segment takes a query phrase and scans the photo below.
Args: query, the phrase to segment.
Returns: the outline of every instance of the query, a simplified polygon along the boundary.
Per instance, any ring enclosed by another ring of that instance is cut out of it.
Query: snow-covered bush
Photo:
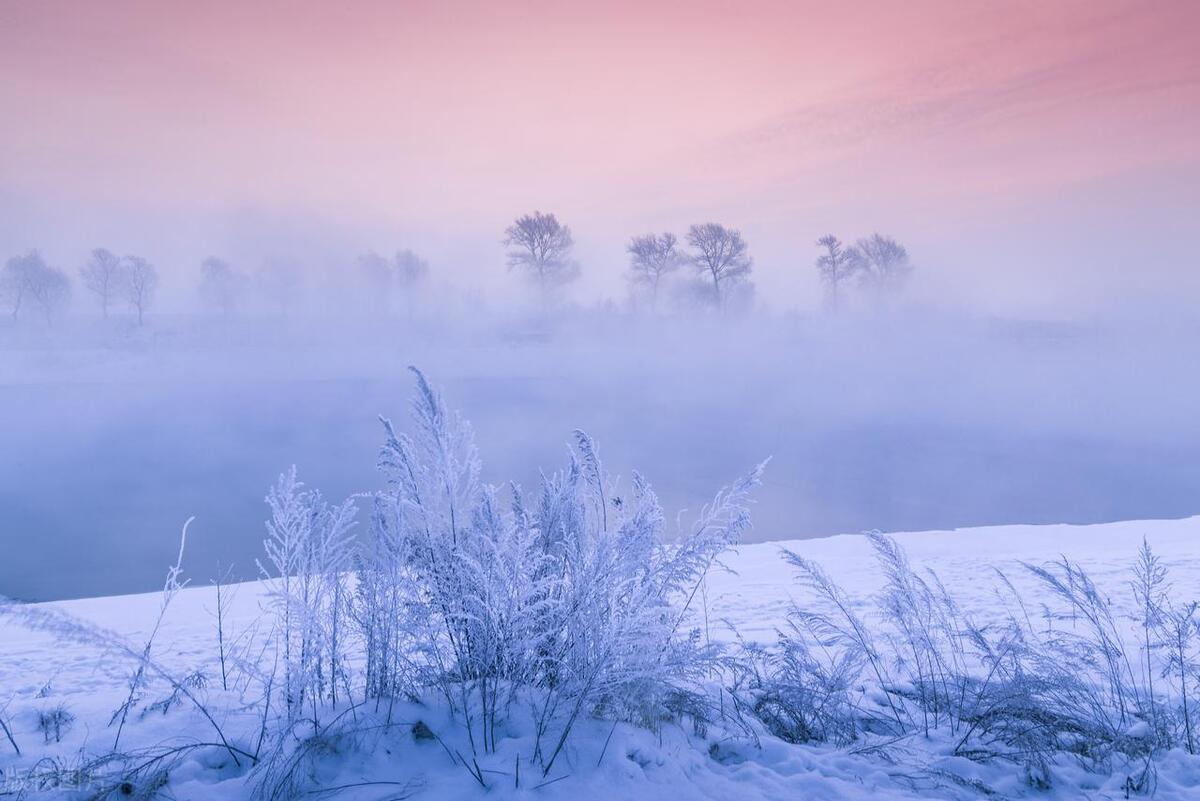
[[[547,776],[582,717],[599,717],[651,727],[687,716],[701,727],[712,716],[709,695],[720,650],[700,637],[692,607],[708,571],[749,526],[749,493],[759,483],[762,466],[717,495],[691,526],[669,540],[661,507],[648,482],[635,472],[626,491],[605,472],[592,439],[577,430],[564,469],[544,476],[538,491],[528,498],[515,484],[500,488],[481,483],[481,465],[470,424],[449,409],[419,371],[413,370],[417,386],[409,434],[383,420],[385,438],[378,464],[386,486],[372,497],[370,532],[356,540],[349,535],[357,509],[351,502],[333,508],[288,471],[269,492],[265,576],[280,675],[262,675],[266,707],[276,697],[285,711],[265,761],[288,766],[295,755],[333,735],[339,701],[373,700],[386,725],[393,725],[392,708],[413,702],[444,704],[464,731],[471,757],[454,756],[483,785],[484,775],[473,757],[493,753],[513,709],[532,725],[535,745],[526,762]],[[260,785],[266,797],[291,784],[294,770],[266,768]],[[311,734],[300,740],[295,724],[311,721]],[[263,710],[264,731],[273,719]]]
[[[854,691],[861,672],[861,661],[852,650],[846,649],[833,653],[821,647],[798,607],[794,609],[772,648],[744,641],[735,668],[730,693],[736,704],[764,724],[769,733],[791,743],[830,742],[839,745],[849,745],[860,733],[860,709]]]
[[[258,564],[267,584],[267,595],[276,620],[276,642],[282,652],[282,695],[290,721],[299,718],[307,702],[314,710],[321,701],[337,702],[339,682],[349,691],[345,665],[347,602],[346,573],[350,569],[352,555],[350,535],[357,509],[351,500],[331,507],[317,491],[305,489],[294,468],[283,474],[265,498],[272,515],[266,525],[268,536],[264,544],[268,564]]]
[[[705,574],[749,525],[747,498],[761,475],[762,466],[718,495],[677,542],[666,542],[662,510],[648,483],[635,473],[626,497],[603,469],[592,439],[577,431],[567,467],[544,478],[532,503],[514,485],[502,490],[480,484],[480,463],[470,425],[450,410],[415,369],[418,391],[413,404],[414,433],[401,434],[385,419],[386,440],[379,463],[388,485],[375,499],[370,549],[359,558],[355,617],[365,644],[366,690],[370,695],[421,698],[433,690],[462,715],[473,750],[493,751],[498,722],[516,699],[538,703],[538,765],[548,773],[580,715],[598,715],[652,726],[684,709],[702,709],[694,696],[716,653],[688,623],[690,607]]]
[[[903,733],[911,722],[906,710],[887,690],[898,685],[892,674],[891,665],[877,641],[884,633],[856,612],[856,604],[816,563],[786,549],[782,556],[796,571],[797,580],[821,603],[821,609],[793,605],[788,621],[789,631],[780,633],[776,651],[784,659],[782,671],[776,671],[768,682],[751,682],[756,708],[764,698],[774,698],[773,709],[768,708],[765,722],[772,727],[772,718],[813,719],[817,714],[838,716],[838,720],[819,727],[806,726],[806,731],[792,735],[796,739],[824,739],[824,731],[841,731],[842,739],[851,738],[862,729],[896,734]],[[840,686],[862,686],[863,675],[869,676],[878,690],[877,704],[864,707],[836,689]],[[828,688],[826,694],[836,703],[813,706],[814,698],[804,687],[808,684]],[[817,646],[825,659],[817,663],[807,655],[811,645]],[[786,701],[798,706],[786,710],[781,707]]]
[[[951,754],[986,761],[1005,759],[1021,764],[1031,785],[1049,786],[1056,763],[1069,758],[1094,771],[1129,770],[1129,790],[1147,788],[1154,754],[1180,746],[1193,753],[1198,662],[1195,642],[1198,632],[1195,604],[1177,606],[1169,597],[1166,571],[1146,545],[1138,556],[1130,583],[1138,613],[1134,621],[1118,616],[1112,603],[1079,565],[1065,558],[1051,564],[1022,566],[1047,593],[1040,612],[1044,626],[1035,623],[1022,597],[1002,573],[998,578],[1011,592],[1017,610],[997,624],[975,625],[932,572],[917,573],[894,539],[869,533],[885,585],[866,614],[861,600],[848,597],[816,564],[790,551],[783,554],[813,598],[809,606],[795,606],[774,648],[748,647],[735,696],[773,733],[786,740],[846,742],[875,734],[890,738],[914,734],[944,738]],[[1141,643],[1130,642],[1129,633],[1137,632]]]

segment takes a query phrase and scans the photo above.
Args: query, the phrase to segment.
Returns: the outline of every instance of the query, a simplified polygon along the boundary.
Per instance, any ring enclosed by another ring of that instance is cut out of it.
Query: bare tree
[[[35,251],[23,256],[16,256],[7,260],[3,270],[0,274],[0,296],[10,308],[10,314],[15,321],[18,317],[21,309],[29,295],[30,278],[29,274],[35,267],[34,259],[39,259]]]
[[[748,246],[740,232],[716,223],[691,225],[687,237],[689,246],[694,250],[690,260],[698,269],[701,275],[712,282],[713,302],[720,309],[724,309],[728,294],[733,284],[745,280],[751,271],[753,262],[748,252]]]
[[[10,304],[13,320],[17,319],[22,308],[27,303],[32,303],[41,309],[48,323],[52,322],[53,316],[66,305],[70,297],[70,283],[64,271],[49,266],[36,250],[23,255],[10,258],[0,274],[0,295]]]
[[[122,276],[120,286],[126,300],[137,313],[139,327],[143,325],[145,312],[153,301],[159,280],[157,269],[148,261],[142,257],[130,255],[125,257],[122,263]]]
[[[428,262],[410,249],[403,249],[396,253],[394,263],[397,281],[401,287],[409,288],[418,284],[427,277],[429,269]]]
[[[103,317],[107,319],[110,304],[121,289],[122,272],[120,258],[105,248],[98,248],[93,250],[87,263],[79,271],[84,287],[96,295],[100,303]]]
[[[429,263],[409,248],[396,252],[394,263],[397,284],[403,292],[408,317],[412,317],[414,313],[419,287],[427,279],[429,271]]]
[[[568,283],[579,276],[579,266],[571,257],[574,241],[569,228],[559,223],[555,215],[536,211],[532,214],[522,216],[506,229],[504,243],[508,247],[507,260],[509,269],[520,269],[536,282],[544,298],[554,289]]]
[[[232,268],[227,262],[215,257],[209,257],[201,264],[201,278],[199,290],[202,301],[207,305],[220,311],[226,318],[235,310],[247,281],[243,275]]]
[[[870,237],[858,240],[852,252],[852,258],[855,263],[855,269],[860,273],[863,286],[874,292],[878,298],[882,300],[898,293],[913,270],[906,249],[893,238],[874,233]]]
[[[365,301],[378,315],[387,315],[392,312],[398,293],[406,307],[408,315],[412,316],[418,287],[428,276],[429,264],[411,249],[400,249],[390,258],[372,250],[357,257],[360,287],[365,293]]]
[[[634,283],[647,285],[651,290],[651,308],[656,311],[660,284],[664,276],[678,269],[686,258],[677,250],[677,239],[671,232],[659,235],[651,234],[635,236],[626,248],[630,256],[630,277]]]
[[[396,278],[391,259],[372,251],[358,256],[357,263],[361,283],[360,288],[365,291],[365,302],[373,308],[374,314],[387,315]]]
[[[71,292],[70,280],[64,271],[41,262],[41,269],[34,273],[34,280],[31,287],[31,296],[34,302],[42,311],[47,323],[52,323],[54,316],[64,309],[70,300]]]
[[[840,305],[840,285],[857,272],[861,263],[855,248],[846,248],[836,236],[829,234],[817,240],[817,246],[825,250],[816,260],[816,265],[821,281],[826,287],[829,306],[835,313]]]
[[[299,269],[291,262],[274,260],[266,263],[260,267],[256,276],[257,287],[264,297],[276,306],[282,316],[286,316],[296,302],[300,295],[302,279]]]

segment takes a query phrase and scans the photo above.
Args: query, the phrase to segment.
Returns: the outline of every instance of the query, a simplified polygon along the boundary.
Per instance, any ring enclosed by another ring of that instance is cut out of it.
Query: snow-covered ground
[[[516,776],[516,766],[533,745],[529,725],[518,713],[507,722],[495,753],[479,763],[488,791],[449,754],[467,746],[439,710],[407,704],[392,711],[405,725],[329,740],[315,779],[326,791],[305,796],[373,799],[510,797],[585,800],[623,798],[822,799],[971,797],[983,788],[1006,797],[1123,798],[1127,770],[1100,777],[1064,763],[1049,791],[1030,788],[1011,763],[980,764],[949,755],[940,743],[916,737],[897,745],[887,759],[846,747],[791,745],[767,736],[757,746],[669,725],[658,735],[630,726],[590,721],[568,746],[563,763],[548,777]],[[1066,555],[1085,568],[1118,610],[1127,610],[1131,565],[1144,538],[1166,566],[1176,596],[1200,599],[1200,517],[1181,520],[1125,522],[1084,526],[1004,526],[895,535],[915,568],[934,570],[966,613],[980,622],[1004,617],[1011,595],[999,591],[1001,570],[1032,607],[1044,593],[1019,562],[1041,563]],[[100,647],[64,641],[0,618],[0,716],[10,725],[20,757],[0,731],[0,797],[30,787],[30,774],[59,776],[114,746],[113,712],[125,701],[133,661]],[[778,553],[785,547],[821,564],[864,611],[884,581],[865,537],[848,535],[824,539],[745,545],[725,561],[730,571],[709,576],[704,605],[712,638],[729,638],[728,623],[748,639],[771,642],[790,605],[813,603]],[[216,659],[215,591],[198,585],[182,591],[171,606],[154,645],[159,661],[181,676],[200,669],[207,677],[202,693],[221,727],[236,734],[238,747],[252,750],[258,712],[245,705],[235,686],[222,693]],[[170,763],[168,793],[179,799],[246,798],[263,777],[234,765],[226,751],[213,747],[188,751],[186,758]],[[154,695],[170,696],[170,688],[159,682],[130,717],[120,738],[123,750],[215,738],[213,727],[184,701],[150,711]],[[153,594],[88,599],[41,605],[122,635],[139,650],[156,619],[160,598]],[[1154,796],[1167,800],[1200,798],[1200,759],[1175,750],[1158,759]],[[225,636],[250,641],[265,634],[258,627],[263,591],[258,584],[239,585],[225,621]],[[61,743],[38,722],[60,708],[73,719],[61,727]],[[419,719],[434,733],[444,733],[443,742],[414,738],[411,724]]]
[[[1020,569],[1019,561],[1039,563],[1066,556],[1083,567],[1118,606],[1133,601],[1127,588],[1137,551],[1145,538],[1168,569],[1177,594],[1186,599],[1200,599],[1200,516],[1179,520],[1126,521],[1091,525],[1010,525],[895,534],[915,568],[934,570],[964,610],[982,621],[999,616],[1004,599],[996,597],[1002,583],[995,572],[1002,569],[1010,582],[1033,603],[1045,593],[1030,574]],[[776,555],[784,547],[820,563],[853,599],[868,600],[883,582],[868,541],[858,534],[835,537],[744,546],[726,563],[734,573],[714,574],[709,579],[712,607],[734,622],[744,637],[771,637],[775,625],[792,600],[803,601],[808,597],[794,585],[792,569]]]

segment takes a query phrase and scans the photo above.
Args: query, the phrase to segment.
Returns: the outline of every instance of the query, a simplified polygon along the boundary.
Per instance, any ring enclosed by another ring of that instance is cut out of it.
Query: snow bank
[[[533,748],[530,720],[521,712],[506,720],[495,751],[479,768],[487,788],[453,756],[470,752],[462,734],[438,705],[396,704],[389,708],[347,707],[339,722],[307,739],[312,751],[299,760],[308,787],[327,797],[373,799],[409,797],[447,799],[494,797],[566,799],[859,799],[966,798],[986,790],[1012,797],[1123,798],[1127,771],[1100,776],[1067,764],[1058,767],[1052,790],[1033,791],[1010,763],[981,764],[950,755],[945,741],[915,737],[894,747],[886,759],[851,748],[791,745],[765,735],[758,744],[670,725],[657,734],[625,724],[586,720],[551,775],[516,775],[521,758]],[[0,619],[0,709],[22,754],[0,736],[0,793],[32,789],[39,782],[63,783],[47,792],[72,795],[71,772],[113,744],[110,718],[127,693],[131,662],[109,649],[72,644]],[[1127,594],[1131,562],[1145,537],[1170,571],[1171,581],[1190,598],[1200,593],[1200,517],[1181,520],[1125,522],[1084,526],[1011,526],[896,534],[916,569],[933,568],[969,614],[984,620],[1006,614],[997,571],[1003,571],[1021,594],[1036,597],[1035,579],[1019,568],[1019,562],[1045,562],[1065,554],[1082,565],[1119,608]],[[825,539],[746,545],[724,560],[730,571],[710,574],[698,618],[713,638],[731,638],[730,626],[749,639],[771,642],[791,603],[810,603],[779,554],[785,547],[817,562],[862,606],[884,583],[865,537],[849,535]],[[205,696],[223,728],[241,732],[236,747],[251,749],[257,714],[239,690],[214,687],[215,595],[213,587],[190,587],[177,596],[155,642],[160,662],[179,673],[202,670],[209,676]],[[216,747],[186,748],[179,759],[162,760],[170,794],[179,799],[241,798],[264,792],[264,779]],[[64,613],[138,643],[146,638],[158,612],[158,594],[62,601],[36,608]],[[134,751],[170,744],[184,746],[213,739],[197,711],[178,702],[133,715],[121,745]],[[1158,760],[1153,792],[1158,799],[1188,799],[1200,794],[1200,759],[1172,751]],[[225,621],[228,632],[259,633],[265,592],[259,583],[240,584]],[[59,708],[68,716],[58,738],[39,724]],[[283,784],[282,797],[302,790]],[[150,693],[171,694],[165,686]]]

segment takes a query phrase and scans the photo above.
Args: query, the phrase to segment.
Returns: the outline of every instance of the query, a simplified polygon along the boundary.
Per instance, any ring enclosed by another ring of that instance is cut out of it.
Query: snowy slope
[[[1089,525],[1014,525],[895,534],[915,567],[935,571],[967,612],[984,619],[999,612],[995,591],[1000,583],[994,571],[1002,569],[1009,580],[1032,599],[1039,591],[1034,580],[1020,569],[1019,562],[1046,562],[1064,555],[1085,568],[1096,582],[1109,590],[1118,605],[1126,595],[1131,564],[1144,537],[1171,572],[1172,583],[1183,598],[1200,598],[1200,516],[1179,520],[1128,521]],[[742,546],[738,554],[725,561],[734,574],[714,574],[709,580],[713,609],[735,622],[744,636],[770,636],[774,623],[793,598],[804,599],[794,588],[791,569],[776,555],[786,547],[820,563],[853,597],[865,598],[883,584],[867,539],[856,534],[826,538]]]
[[[583,736],[573,739],[563,769],[537,790],[542,778],[526,777],[517,790],[513,765],[532,745],[528,725],[517,716],[484,767],[489,797],[592,798],[795,798],[816,799],[970,797],[964,780],[975,780],[1006,796],[1119,798],[1124,774],[1102,777],[1064,768],[1051,792],[1036,791],[1023,784],[1011,765],[981,765],[940,755],[937,744],[910,743],[896,753],[913,755],[911,763],[894,763],[830,747],[793,746],[765,737],[761,745],[707,741],[700,733],[667,728],[660,737],[629,726],[588,721]],[[1005,526],[896,535],[915,567],[934,569],[968,614],[982,620],[1004,614],[1004,597],[996,592],[1001,569],[1023,594],[1035,600],[1038,590],[1018,562],[1044,562],[1066,554],[1081,564],[1118,606],[1127,595],[1130,565],[1144,537],[1170,570],[1172,584],[1186,598],[1200,597],[1200,517],[1182,520],[1126,522],[1085,526]],[[125,697],[132,661],[98,647],[64,642],[0,619],[0,708],[24,754],[20,757],[0,738],[0,795],[28,787],[28,772],[47,754],[69,768],[112,746],[110,718]],[[728,639],[727,622],[748,638],[769,642],[790,604],[812,602],[795,584],[791,570],[778,556],[785,547],[818,562],[859,602],[868,599],[883,583],[866,538],[848,534],[834,538],[743,546],[725,561],[730,571],[709,576],[704,607],[711,637]],[[347,749],[344,759],[325,760],[317,781],[341,798],[475,798],[485,794],[475,779],[447,756],[457,745],[449,734],[445,746],[413,740],[410,727],[367,736]],[[223,693],[215,684],[215,594],[211,587],[186,588],[175,600],[157,638],[158,659],[180,675],[200,669],[209,677],[205,692],[222,726],[251,740],[258,723],[233,690]],[[247,797],[253,782],[218,749],[200,749],[170,770],[170,791],[178,798]],[[41,604],[142,643],[158,612],[159,595],[147,594]],[[208,725],[184,703],[166,710],[132,716],[121,745],[126,748],[213,738]],[[1162,799],[1200,798],[1200,760],[1173,752],[1159,762],[1155,794]],[[243,637],[259,636],[260,585],[240,584],[225,629]],[[39,729],[39,716],[62,706],[74,719],[57,743]],[[438,710],[408,706],[396,712],[398,720],[421,720],[437,731],[453,730]]]

